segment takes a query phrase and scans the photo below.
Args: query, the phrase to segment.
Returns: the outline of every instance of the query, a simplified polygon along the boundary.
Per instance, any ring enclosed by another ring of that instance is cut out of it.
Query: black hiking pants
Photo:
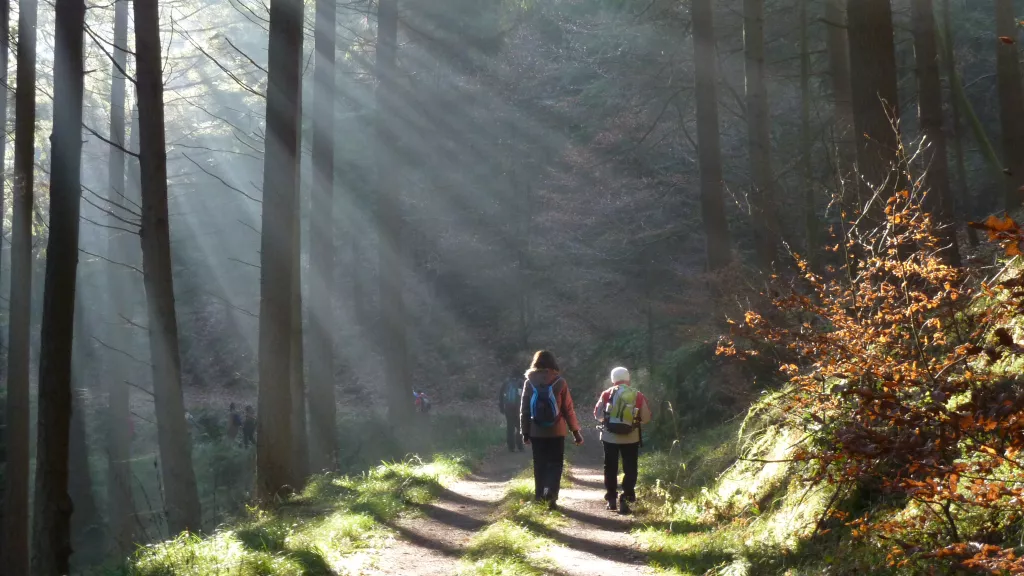
[[[515,450],[524,451],[524,446],[522,436],[520,429],[520,415],[518,409],[514,410],[509,410],[505,412],[506,424],[506,436],[508,449],[510,452]]]
[[[604,442],[604,475],[606,491],[605,500],[614,501],[618,494],[618,486],[617,481],[619,469],[619,458],[621,454],[624,475],[622,486],[622,497],[628,501],[635,501],[635,490],[638,474],[638,468],[639,442],[628,444],[619,444]]]
[[[557,500],[561,478],[563,470],[565,446],[565,437],[553,437],[549,438],[531,438],[535,485],[535,499],[543,499],[544,489],[548,489],[548,501],[553,503]]]

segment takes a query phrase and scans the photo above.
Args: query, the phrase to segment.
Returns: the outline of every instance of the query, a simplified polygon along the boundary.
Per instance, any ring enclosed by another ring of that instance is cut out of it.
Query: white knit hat
[[[626,383],[630,383],[630,376],[629,372],[626,368],[622,367],[615,367],[611,372],[611,380],[613,384]]]

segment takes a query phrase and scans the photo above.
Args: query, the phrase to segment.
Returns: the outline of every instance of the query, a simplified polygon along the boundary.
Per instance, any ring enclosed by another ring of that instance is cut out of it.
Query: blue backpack
[[[557,398],[554,392],[554,386],[563,379],[559,377],[548,385],[533,385],[533,393],[530,404],[530,409],[531,419],[533,423],[541,427],[551,427],[556,423],[560,415]]]
[[[509,381],[506,386],[504,401],[506,407],[514,406],[518,407],[522,394],[522,386],[519,382],[513,381]]]

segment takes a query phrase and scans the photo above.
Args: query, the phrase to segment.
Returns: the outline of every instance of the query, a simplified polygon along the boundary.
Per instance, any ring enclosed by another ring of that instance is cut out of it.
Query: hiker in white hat
[[[652,417],[648,401],[642,394],[631,386],[629,371],[623,367],[615,367],[611,373],[611,387],[602,393],[595,407],[594,417],[602,422],[601,438],[604,448],[604,470],[606,493],[605,497],[609,510],[617,510],[621,514],[629,514],[629,505],[636,500],[635,490],[638,473],[638,458],[642,440],[641,426],[650,422]],[[618,493],[618,467],[620,455],[624,474],[621,497]]]

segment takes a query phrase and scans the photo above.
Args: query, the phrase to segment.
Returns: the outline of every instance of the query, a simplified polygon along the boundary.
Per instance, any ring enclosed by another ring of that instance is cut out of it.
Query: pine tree
[[[265,142],[261,242],[261,290],[259,344],[259,394],[258,403],[256,493],[259,500],[272,500],[285,486],[294,486],[291,379],[292,285],[293,232],[297,202],[301,71],[303,5],[300,0],[271,0],[270,17],[266,138]]]
[[[70,521],[73,505],[68,491],[70,427],[72,416],[72,359],[74,334],[81,194],[82,116],[84,81],[84,42],[85,0],[55,0],[54,88],[53,127],[51,142],[52,163],[49,201],[49,230],[43,298],[39,378],[38,431],[36,462],[32,551],[32,573],[41,576],[62,576],[68,573],[71,552]]]
[[[169,230],[167,172],[163,96],[162,57],[159,30],[159,8],[157,0],[133,0],[135,23],[139,128],[139,158],[142,187],[142,225],[140,230],[144,281],[147,302],[149,338],[158,439],[167,524],[171,533],[201,530],[201,512],[181,389],[181,364],[174,296]]]

